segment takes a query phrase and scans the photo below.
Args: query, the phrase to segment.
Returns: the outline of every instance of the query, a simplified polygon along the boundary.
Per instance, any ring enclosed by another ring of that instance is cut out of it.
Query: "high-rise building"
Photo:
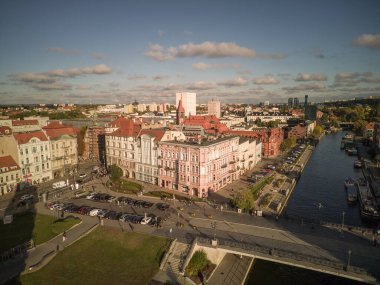
[[[214,115],[218,118],[222,117],[221,116],[221,105],[220,101],[215,101],[213,100],[208,102],[208,114],[210,115]]]
[[[185,110],[185,116],[189,117],[191,115],[196,115],[196,93],[182,92],[178,92],[180,93],[176,93],[176,106],[180,105],[179,104],[179,100],[182,100],[182,105]]]
[[[308,95],[305,95],[304,107],[306,111],[306,107],[308,104]]]
[[[293,108],[294,104],[294,100],[293,102],[294,99],[292,98],[288,98],[288,106],[289,108]]]
[[[296,97],[294,97],[293,102],[293,107],[295,108],[299,107],[299,99]]]

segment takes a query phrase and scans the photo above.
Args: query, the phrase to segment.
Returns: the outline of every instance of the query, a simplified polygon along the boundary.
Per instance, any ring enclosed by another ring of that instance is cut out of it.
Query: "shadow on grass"
[[[25,269],[25,261],[28,255],[28,250],[34,246],[33,239],[33,233],[35,225],[36,212],[35,205],[37,201],[37,191],[36,187],[30,187],[21,191],[17,191],[6,194],[0,202],[3,209],[0,213],[1,218],[0,227],[0,284],[20,284],[20,275]],[[21,200],[21,197],[26,194],[33,195],[34,199],[25,200]],[[8,218],[8,223],[4,223]]]

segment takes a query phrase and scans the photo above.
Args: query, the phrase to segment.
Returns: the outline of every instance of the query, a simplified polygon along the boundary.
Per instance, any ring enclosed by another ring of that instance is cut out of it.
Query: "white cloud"
[[[271,84],[278,84],[279,82],[279,80],[273,76],[266,76],[262,77],[256,78],[253,79],[253,83],[258,85]]]
[[[211,58],[224,57],[236,57],[253,58],[256,56],[256,52],[252,49],[240,46],[235,43],[231,42],[222,42],[218,43],[206,41],[200,44],[189,43],[178,47],[178,52],[177,57],[191,57],[202,56]]]
[[[376,77],[372,72],[366,72],[362,73],[354,72],[340,72],[342,73],[337,73],[334,78],[334,83],[332,87],[353,86],[354,86],[360,83],[380,83],[380,77]]]
[[[194,69],[200,70],[204,70],[211,69],[212,67],[212,65],[204,63],[205,62],[199,62],[197,63],[196,63],[192,65]]]
[[[169,61],[174,60],[176,52],[176,50],[172,48],[169,48],[165,50],[165,48],[160,45],[156,44],[152,45],[150,45],[148,49],[144,54],[146,56],[158,61]]]
[[[222,42],[218,43],[206,41],[200,44],[196,44],[190,43],[182,45],[178,47],[173,47],[165,48],[159,44],[150,45],[148,49],[144,54],[146,56],[158,61],[169,61],[173,60],[177,57],[204,57],[213,58],[230,57],[234,57],[255,58],[256,52],[252,49],[240,46],[235,43],[231,42]]]
[[[131,74],[133,75],[129,75],[128,78],[130,80],[132,80],[145,79],[147,76],[143,74]]]
[[[325,81],[327,80],[327,76],[325,74],[317,73],[313,74],[307,73],[299,73],[295,79],[295,81]]]
[[[244,86],[247,85],[248,81],[246,78],[242,77],[238,77],[238,78],[232,80],[228,80],[219,82],[218,83],[219,86],[230,87]]]
[[[380,48],[380,34],[363,34],[354,39],[354,43],[357,45],[362,46],[369,48],[376,49]]]
[[[91,67],[75,68],[65,70],[61,69],[51,70],[46,72],[40,73],[28,72],[30,73],[22,73],[14,74],[10,75],[10,79],[17,82],[22,83],[29,85],[35,89],[42,90],[64,90],[71,89],[71,85],[64,83],[63,80],[67,78],[72,78],[83,75],[92,75],[90,74],[101,75],[108,74],[112,72],[111,68],[103,64],[102,64]]]

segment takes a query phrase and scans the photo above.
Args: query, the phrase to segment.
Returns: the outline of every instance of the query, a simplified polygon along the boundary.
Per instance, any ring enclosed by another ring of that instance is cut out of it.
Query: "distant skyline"
[[[344,98],[380,96],[380,0],[297,1],[293,0],[277,1],[111,1],[47,1],[15,1],[0,1],[0,98],[2,104],[35,103],[129,103],[136,100],[142,103],[161,102],[175,103],[175,92],[197,92],[197,103],[205,103],[214,98],[226,103],[286,102],[289,97],[303,98],[307,93],[311,102]]]

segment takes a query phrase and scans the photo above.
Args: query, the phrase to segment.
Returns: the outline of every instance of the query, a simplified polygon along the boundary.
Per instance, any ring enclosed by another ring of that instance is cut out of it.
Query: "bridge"
[[[247,215],[241,215],[223,212],[223,219],[219,216],[214,219],[193,218],[190,222],[193,227],[197,229],[198,233],[192,248],[203,248],[212,256],[230,253],[245,256],[256,259],[261,259],[321,272],[372,284],[376,283],[380,275],[380,248],[373,245],[372,239],[378,234],[369,229],[356,228],[344,225],[303,220],[299,221],[282,218],[278,220],[250,216],[251,224],[246,223]],[[236,222],[231,222],[231,214],[239,217]],[[214,229],[210,223],[216,223]],[[218,244],[213,243],[214,237]]]

